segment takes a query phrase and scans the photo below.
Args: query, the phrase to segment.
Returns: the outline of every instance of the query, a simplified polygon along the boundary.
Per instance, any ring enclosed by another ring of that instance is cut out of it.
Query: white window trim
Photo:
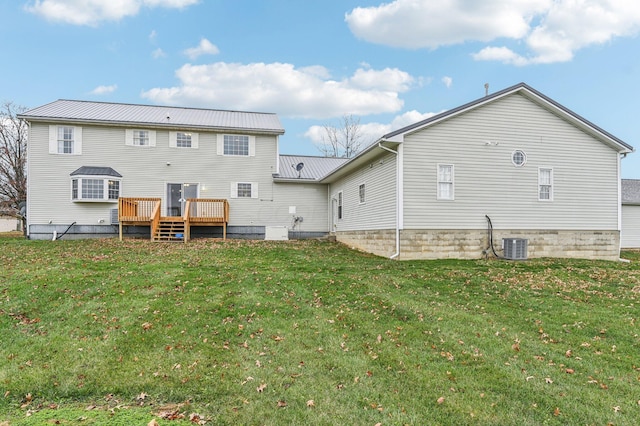
[[[512,152],[511,157],[512,164],[516,167],[522,167],[526,165],[527,161],[527,155],[525,151],[521,149],[517,149]],[[517,164],[514,160],[515,154],[517,153],[519,152],[521,153],[523,157],[523,161],[522,164]]]
[[[70,185],[71,199],[72,202],[87,202],[110,203],[117,203],[119,199],[109,199],[109,181],[115,181],[119,182],[119,197],[122,192],[122,179],[113,176],[93,175],[75,175],[71,177]],[[103,190],[103,197],[98,199],[94,198],[82,198],[82,179],[93,180],[102,180],[104,185]],[[78,181],[78,198],[73,198],[73,181]]]
[[[455,201],[455,167],[453,164],[445,163],[438,163],[436,173],[436,196],[437,200],[448,201]],[[440,167],[451,167],[451,181],[440,181]],[[451,185],[450,197],[445,197],[441,196],[440,187],[440,183],[446,183]]]
[[[258,199],[258,183],[254,182],[231,182],[230,187],[230,198],[235,199]],[[251,185],[251,197],[238,197],[238,184],[247,184]]]
[[[359,204],[366,204],[366,182],[362,182],[362,183],[358,185],[358,196]],[[364,191],[364,195],[362,198],[361,193],[361,187]]]
[[[538,194],[538,200],[542,202],[552,202],[554,199],[554,171],[552,167],[538,167],[538,184],[537,188]],[[550,187],[549,192],[549,198],[545,199],[540,197],[541,193],[541,185],[542,187],[541,178],[541,174],[542,170],[550,170],[550,183],[548,186]]]
[[[125,130],[125,144],[128,146],[133,146],[137,148],[147,149],[156,146],[156,130],[144,129],[132,128]],[[149,145],[134,145],[134,131],[147,131],[149,134]]]
[[[82,127],[77,126],[65,125],[49,125],[49,153],[57,155],[82,155]],[[58,129],[61,127],[72,127],[74,132],[73,147],[73,153],[63,153],[58,151]]]
[[[177,132],[179,131],[173,131],[169,133],[169,148],[186,149],[198,149],[199,145],[199,134],[194,132],[183,131]],[[177,147],[177,137],[178,133],[186,133],[191,134],[191,147]]]
[[[251,135],[224,134],[217,134],[217,155],[229,157],[241,157],[239,158],[253,157],[255,156],[256,144],[256,137]],[[231,136],[248,136],[249,146],[249,155],[238,155],[224,154],[224,135]]]

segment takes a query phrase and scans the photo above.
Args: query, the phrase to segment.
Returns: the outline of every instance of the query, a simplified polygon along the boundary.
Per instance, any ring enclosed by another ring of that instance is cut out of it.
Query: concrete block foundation
[[[619,260],[620,235],[619,231],[550,230],[494,230],[493,235],[494,248],[499,255],[503,255],[502,238],[523,238],[528,240],[528,258],[539,258],[544,257]],[[494,257],[489,245],[489,237],[486,229],[481,230],[400,230],[400,254],[398,258],[402,260],[421,259],[478,259],[487,256]],[[391,230],[341,231],[335,233],[336,240],[349,246],[387,258],[395,253],[395,230]]]

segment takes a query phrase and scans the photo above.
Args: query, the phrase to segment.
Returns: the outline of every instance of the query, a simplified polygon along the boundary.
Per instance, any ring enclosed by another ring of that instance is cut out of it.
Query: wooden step
[[[185,226],[184,220],[180,217],[162,217],[157,228],[153,238],[154,241],[184,242]]]

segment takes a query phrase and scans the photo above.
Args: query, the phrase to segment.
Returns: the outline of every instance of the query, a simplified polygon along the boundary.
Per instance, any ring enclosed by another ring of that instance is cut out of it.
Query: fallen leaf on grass
[[[569,368],[568,368],[565,370],[567,374],[574,374],[575,371],[573,369]]]
[[[315,407],[315,405],[314,400],[308,400],[306,403],[307,407]]]
[[[159,426],[158,421],[157,423],[156,419],[152,419],[147,425],[148,426]]]
[[[551,378],[547,377],[546,379],[545,377],[545,382],[548,384],[552,384],[553,382],[553,380]]]
[[[282,400],[279,400],[277,403],[277,407],[282,408],[286,407],[287,405],[286,401]]]
[[[560,409],[557,407],[556,407],[553,413],[553,415],[557,417],[558,416],[560,415]]]
[[[267,385],[268,384],[264,383],[262,384],[256,388],[256,391],[260,393],[264,391],[266,389]]]
[[[445,398],[444,397],[440,397],[437,399],[437,403],[440,404],[442,404],[445,400]]]
[[[148,322],[146,322],[142,324],[143,331],[144,330],[149,330],[152,326],[152,324]]]

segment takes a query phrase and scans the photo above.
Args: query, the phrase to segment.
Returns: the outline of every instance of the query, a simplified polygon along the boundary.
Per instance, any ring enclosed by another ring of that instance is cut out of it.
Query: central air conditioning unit
[[[510,260],[527,260],[528,243],[528,239],[516,238],[504,238],[503,241],[504,254],[504,258]]]

